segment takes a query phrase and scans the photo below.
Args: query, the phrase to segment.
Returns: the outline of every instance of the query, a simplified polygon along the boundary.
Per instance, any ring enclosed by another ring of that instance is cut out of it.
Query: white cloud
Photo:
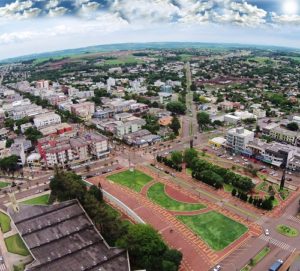
[[[37,33],[29,31],[26,31],[22,32],[18,32],[4,33],[0,35],[0,44],[8,44],[22,41],[21,42],[33,39],[37,34]]]
[[[15,14],[17,12],[24,11],[22,10],[28,9],[32,7],[33,3],[32,1],[22,1],[16,0],[16,1],[9,4],[7,4],[3,7],[0,7],[0,17],[5,16],[7,16]]]
[[[134,23],[137,22],[146,24],[150,23],[161,22],[159,23],[167,22],[171,21],[173,17],[177,15],[180,11],[178,7],[172,4],[171,1],[165,0],[134,0],[130,1],[126,0],[116,0],[111,7],[112,12],[118,12],[119,14],[130,22]]]
[[[300,24],[300,15],[292,14],[294,15],[278,15],[274,12],[272,12],[271,15],[271,21],[276,24],[283,25],[294,25],[299,26]]]
[[[61,16],[65,15],[68,11],[68,9],[64,7],[54,7],[56,8],[52,8],[48,11],[50,12],[48,13],[50,17],[54,17]]]
[[[51,9],[56,7],[60,4],[60,0],[49,0],[45,7],[47,8],[45,9]]]
[[[33,18],[37,16],[41,13],[41,9],[33,7],[33,2],[31,1],[20,1],[18,0],[10,4],[6,4],[5,6],[0,8],[0,19],[9,20],[17,20],[28,19]]]

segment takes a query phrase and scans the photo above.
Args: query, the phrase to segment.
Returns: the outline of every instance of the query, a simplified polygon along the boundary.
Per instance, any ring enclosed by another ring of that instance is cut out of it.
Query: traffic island
[[[279,233],[285,236],[290,237],[297,237],[299,234],[298,230],[292,227],[286,225],[280,224],[281,225],[277,225],[276,229],[278,233]]]

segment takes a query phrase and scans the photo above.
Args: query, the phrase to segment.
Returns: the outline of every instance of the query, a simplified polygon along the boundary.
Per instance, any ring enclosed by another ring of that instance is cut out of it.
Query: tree
[[[292,122],[287,124],[287,129],[291,130],[292,131],[298,131],[299,127],[297,123],[296,122]]]
[[[171,155],[171,159],[173,163],[177,165],[177,166],[181,164],[183,160],[183,157],[182,152],[178,151],[173,151]]]
[[[10,148],[11,146],[14,142],[14,140],[9,138],[6,140],[6,145],[5,146],[6,148]]]
[[[43,137],[42,133],[35,128],[31,127],[29,127],[25,132],[26,138],[34,143],[36,143],[38,139],[42,138]]]
[[[139,224],[135,225],[130,225],[128,229],[128,233],[117,241],[117,246],[124,248],[128,250],[133,270],[140,269],[144,269],[148,271],[167,270],[167,271],[178,270],[179,262],[180,258],[180,254],[175,253],[167,248],[160,235],[149,225]]]
[[[236,196],[237,192],[238,191],[234,188],[233,187],[231,194],[233,195],[231,196]]]
[[[173,102],[169,102],[166,107],[168,111],[169,111],[175,114],[181,114],[181,115],[185,114],[186,108],[185,104],[181,103],[183,102],[175,101],[171,101]]]
[[[174,116],[170,125],[170,127],[173,131],[176,136],[179,134],[179,129],[180,131],[181,126],[180,122],[177,116]]]
[[[191,148],[189,148],[184,151],[183,160],[187,165],[189,167],[191,167],[193,159],[198,157],[198,153],[195,149]]]
[[[103,196],[102,192],[97,186],[93,185],[91,187],[90,185],[88,192],[92,195],[100,202],[102,202],[103,198]]]
[[[204,112],[199,112],[197,115],[197,121],[200,128],[202,131],[204,128],[208,128],[206,127],[211,124],[210,118],[208,113]]]
[[[18,163],[19,159],[19,157],[15,155],[13,155],[4,158],[0,160],[0,167],[2,171],[9,173],[14,173],[19,167]]]

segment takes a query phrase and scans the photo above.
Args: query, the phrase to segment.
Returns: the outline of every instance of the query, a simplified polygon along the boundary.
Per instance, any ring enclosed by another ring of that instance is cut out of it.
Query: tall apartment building
[[[226,143],[227,147],[231,148],[234,152],[241,153],[247,153],[247,149],[246,147],[250,141],[253,141],[254,137],[254,132],[248,130],[243,128],[244,127],[240,127],[231,129],[227,132]]]
[[[88,133],[86,132],[81,135],[70,138],[66,136],[56,137],[57,138],[45,137],[39,140],[38,141],[38,151],[46,166],[50,167],[54,167],[54,165],[62,166],[71,163],[79,163],[93,158],[97,158],[97,159],[106,157],[110,153],[108,141],[106,137],[96,133]]]

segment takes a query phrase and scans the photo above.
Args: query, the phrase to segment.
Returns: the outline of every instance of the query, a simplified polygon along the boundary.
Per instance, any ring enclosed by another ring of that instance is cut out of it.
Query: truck
[[[279,259],[275,261],[269,269],[269,271],[278,271],[281,266],[282,266],[283,262],[283,260]]]

